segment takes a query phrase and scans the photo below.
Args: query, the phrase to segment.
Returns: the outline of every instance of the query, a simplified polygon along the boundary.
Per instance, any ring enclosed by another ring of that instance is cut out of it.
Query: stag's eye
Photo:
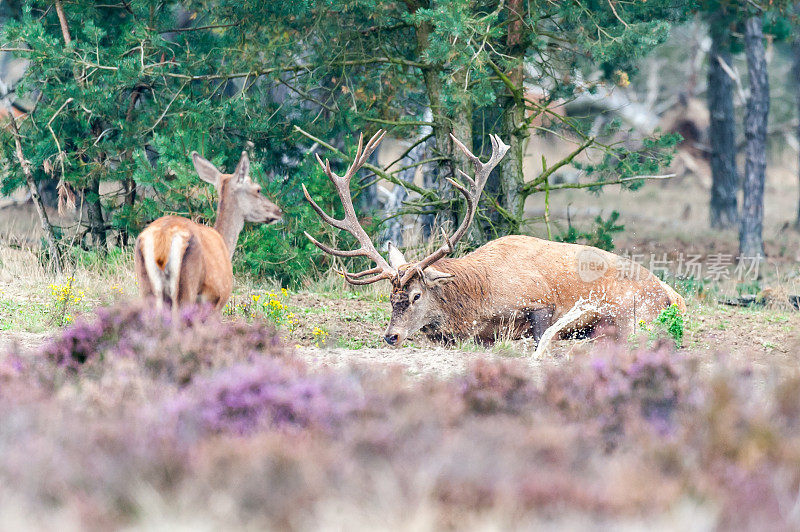
[[[412,302],[416,302],[421,296],[421,293],[417,293],[413,296],[412,301]]]

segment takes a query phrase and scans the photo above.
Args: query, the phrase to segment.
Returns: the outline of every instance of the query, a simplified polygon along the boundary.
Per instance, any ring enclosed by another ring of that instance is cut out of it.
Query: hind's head
[[[231,210],[244,221],[270,224],[281,220],[282,214],[281,209],[261,193],[261,186],[253,181],[249,174],[250,162],[246,152],[242,152],[240,160],[232,174],[225,174],[221,172],[210,162],[195,152],[192,152],[192,160],[195,168],[200,178],[215,187],[219,195],[220,206],[226,204],[235,207]]]

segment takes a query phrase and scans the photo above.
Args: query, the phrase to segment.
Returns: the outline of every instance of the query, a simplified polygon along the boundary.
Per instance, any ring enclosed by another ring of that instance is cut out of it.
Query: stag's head
[[[220,207],[224,204],[231,206],[230,212],[247,222],[271,224],[280,220],[282,216],[281,209],[261,193],[261,186],[254,182],[249,175],[250,164],[247,152],[242,152],[241,158],[232,174],[225,174],[218,170],[215,165],[195,152],[192,152],[192,160],[195,168],[200,178],[215,187],[218,193]]]
[[[358,220],[353,205],[349,187],[351,178],[364,164],[383,138],[385,131],[378,131],[364,147],[361,135],[355,158],[343,177],[333,173],[327,160],[323,162],[317,154],[317,160],[335,186],[343,206],[344,219],[332,218],[316,204],[303,186],[306,199],[325,222],[339,229],[348,231],[358,240],[360,247],[354,250],[343,250],[331,248],[321,243],[306,232],[307,237],[318,247],[328,254],[343,257],[363,256],[375,261],[375,267],[357,273],[341,272],[349,283],[356,285],[370,284],[382,280],[390,280],[392,284],[392,316],[384,337],[389,345],[398,346],[410,335],[427,326],[434,325],[442,319],[446,310],[439,291],[444,284],[453,280],[453,275],[436,269],[432,265],[440,259],[453,252],[454,246],[464,235],[474,218],[480,196],[491,171],[502,159],[509,147],[495,135],[491,135],[492,153],[490,160],[485,164],[451,134],[454,144],[460,148],[472,162],[476,170],[474,178],[460,171],[460,175],[469,184],[469,189],[453,179],[447,179],[465,198],[468,212],[452,237],[442,231],[444,242],[439,248],[421,260],[409,263],[400,251],[389,243],[389,263],[379,253]]]
[[[421,270],[419,263],[409,263],[401,251],[389,242],[389,262],[397,273],[391,280],[392,288],[390,299],[392,310],[390,322],[385,332],[384,339],[391,346],[400,346],[407,337],[425,327],[434,326],[445,319],[447,310],[442,295],[442,287],[454,279],[454,274],[441,271],[430,265]]]

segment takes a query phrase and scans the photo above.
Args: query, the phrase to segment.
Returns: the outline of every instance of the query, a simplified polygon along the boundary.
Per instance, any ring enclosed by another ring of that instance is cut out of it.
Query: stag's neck
[[[223,201],[220,201],[218,205],[217,219],[214,228],[222,237],[229,251],[229,258],[232,259],[239,236],[244,226],[244,219],[241,213],[236,212],[236,210]]]
[[[440,302],[441,313],[438,319],[437,332],[451,335],[457,337],[469,337],[473,335],[476,325],[483,324],[487,310],[491,305],[491,298],[490,287],[486,281],[488,273],[480,265],[476,264],[467,257],[442,259],[434,264],[434,267],[443,272],[455,275],[453,280],[436,289],[436,295]]]

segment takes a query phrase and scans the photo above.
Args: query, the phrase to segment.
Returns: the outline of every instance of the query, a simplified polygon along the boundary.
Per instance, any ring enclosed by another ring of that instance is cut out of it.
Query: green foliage
[[[655,322],[663,327],[667,333],[675,342],[676,346],[680,347],[683,341],[685,324],[684,316],[680,309],[674,304],[660,312]]]
[[[628,179],[620,184],[625,188],[631,190],[636,190],[644,185],[645,179],[636,179],[636,176],[645,176],[658,174],[661,169],[670,165],[677,145],[684,139],[677,132],[667,134],[657,134],[652,137],[643,139],[641,146],[635,149],[621,145],[608,148],[602,160],[598,163],[585,163],[573,162],[574,166],[601,184],[608,181],[615,181],[621,179]],[[588,189],[593,192],[598,192],[603,188],[599,185]],[[612,122],[607,132],[612,132],[617,123]]]
[[[581,231],[570,223],[566,232],[555,236],[554,240],[562,242],[573,243],[580,243],[599,248],[608,251],[614,250],[613,238],[615,234],[620,233],[624,230],[624,225],[617,224],[620,215],[618,211],[613,211],[606,220],[599,214],[594,221],[595,227],[589,231]]]
[[[737,293],[740,297],[747,295],[753,295],[757,296],[761,294],[762,290],[760,281],[757,279],[752,280],[748,280],[737,283],[736,288]]]
[[[7,299],[4,297],[0,299],[0,331],[20,331],[39,333],[46,330],[52,322],[51,315],[51,310],[49,306],[38,302],[26,301],[20,301],[19,298]]]
[[[716,293],[718,287],[706,279],[691,276],[674,279],[673,284],[676,291],[685,298],[696,297],[702,299],[713,299]]]

